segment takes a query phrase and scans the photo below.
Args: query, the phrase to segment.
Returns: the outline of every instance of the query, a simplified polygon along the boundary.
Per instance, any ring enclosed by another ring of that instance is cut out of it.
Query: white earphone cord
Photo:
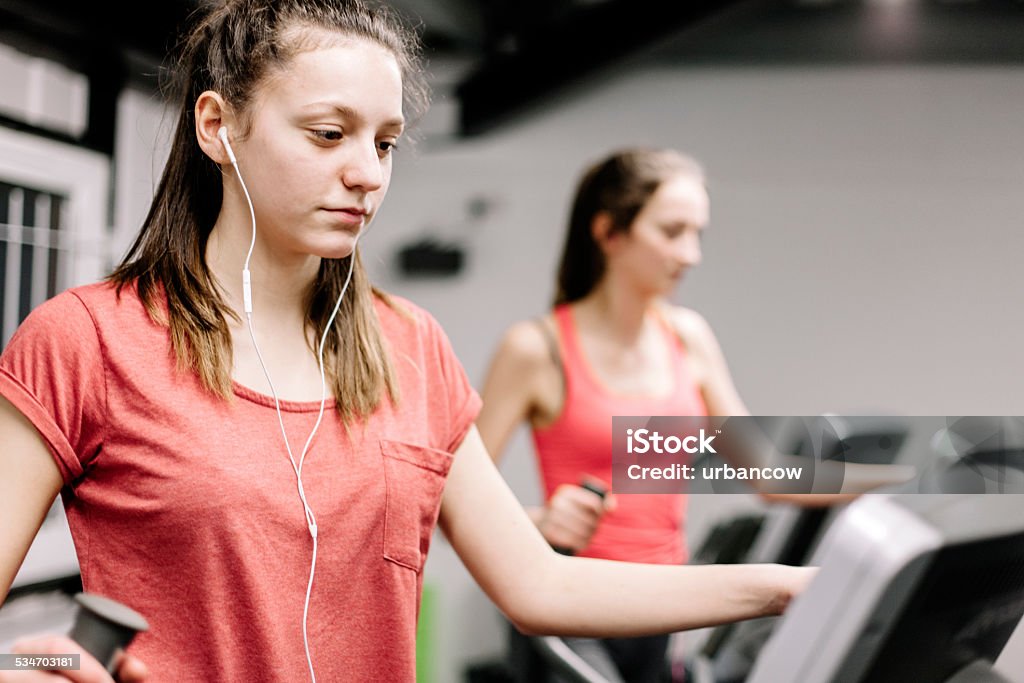
[[[249,264],[254,249],[256,236],[256,220],[252,201],[234,155],[224,133],[221,138],[229,152],[229,158],[246,198],[252,221],[252,238],[243,269],[243,298],[249,333],[259,361],[273,396],[281,432],[289,458],[296,476],[297,488],[313,543],[312,559],[303,612],[303,639],[311,680],[315,683],[316,679],[311,657],[307,628],[307,621],[318,547],[318,531],[315,516],[307,501],[301,478],[301,474],[305,456],[322,421],[326,399],[326,383],[323,356],[325,341],[339,310],[343,298],[351,281],[358,243],[363,233],[357,234],[350,259],[348,273],[331,315],[325,327],[318,346],[318,360],[321,382],[321,401],[318,416],[301,452],[298,464],[296,464],[284,424],[278,396],[256,340],[252,315],[251,279]]]

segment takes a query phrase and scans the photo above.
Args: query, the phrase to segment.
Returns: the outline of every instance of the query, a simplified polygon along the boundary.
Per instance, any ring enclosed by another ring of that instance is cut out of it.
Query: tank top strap
[[[578,336],[572,312],[569,304],[559,304],[553,311],[558,331],[558,342],[562,363],[562,370],[567,393],[574,384],[587,376]]]
[[[663,332],[668,343],[672,364],[674,368],[678,387],[683,383],[679,380],[685,380],[689,374],[686,369],[688,351],[685,342],[680,333],[666,316],[662,310],[655,308],[654,315]]]
[[[692,405],[694,410],[699,410],[701,414],[706,414],[706,408],[699,388],[696,384],[689,369],[688,348],[680,332],[672,323],[661,309],[656,309],[655,316],[668,339],[672,363],[674,368],[676,390],[672,401],[682,400],[685,405]]]
[[[553,310],[553,314],[559,334],[559,338],[560,346],[565,346],[568,342],[573,330],[571,315],[568,304],[563,304],[556,305]]]

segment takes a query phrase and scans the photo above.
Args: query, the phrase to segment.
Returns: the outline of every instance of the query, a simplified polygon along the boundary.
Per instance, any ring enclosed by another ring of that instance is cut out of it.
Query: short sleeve
[[[19,327],[0,356],[0,393],[31,421],[47,443],[60,469],[65,483],[73,486],[99,451],[102,444],[106,397],[103,363],[96,327],[90,313],[80,298],[70,291],[58,295],[36,308]]]
[[[454,452],[465,437],[480,411],[482,404],[480,396],[472,386],[462,365],[457,358],[445,332],[434,318],[424,312],[427,323],[427,332],[434,355],[436,380],[432,385],[438,390],[428,393],[429,408],[432,415],[436,415],[444,420],[444,424],[435,429],[441,440],[440,448],[449,452]]]

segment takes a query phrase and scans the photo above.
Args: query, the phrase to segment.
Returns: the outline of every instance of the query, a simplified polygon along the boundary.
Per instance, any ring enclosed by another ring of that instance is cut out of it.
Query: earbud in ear
[[[220,126],[217,132],[217,136],[221,141],[228,156],[233,166],[246,198],[252,219],[253,243],[255,243],[256,229],[256,219],[251,200],[240,171],[233,151],[228,138],[228,132],[226,126]],[[243,268],[243,301],[246,314],[252,314],[251,276],[248,266],[252,251],[251,246]],[[315,534],[315,524],[311,529],[311,534]]]
[[[217,134],[222,143],[227,154],[232,164],[236,164],[237,160],[228,139],[228,132],[226,126],[221,126],[218,130]]]

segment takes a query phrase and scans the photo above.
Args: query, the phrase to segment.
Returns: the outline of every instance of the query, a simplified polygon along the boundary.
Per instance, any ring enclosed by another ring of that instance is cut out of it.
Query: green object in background
[[[436,643],[435,638],[436,626],[435,617],[437,606],[437,596],[436,589],[430,585],[424,583],[417,627],[416,650],[416,683],[434,683],[436,674]]]

